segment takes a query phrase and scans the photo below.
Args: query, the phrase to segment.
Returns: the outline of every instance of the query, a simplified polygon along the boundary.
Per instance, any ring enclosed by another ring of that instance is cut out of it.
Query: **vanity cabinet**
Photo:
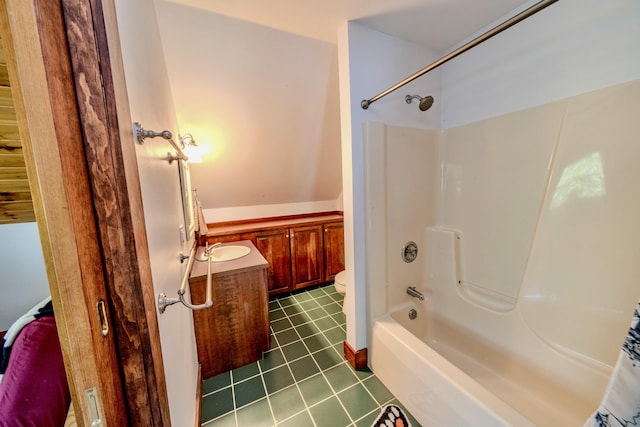
[[[268,271],[268,290],[270,296],[285,292],[289,292],[333,280],[336,274],[344,269],[344,230],[342,215],[318,215],[309,217],[289,219],[272,219],[217,226],[211,226],[201,245],[205,241],[210,245],[219,242],[229,242],[243,240],[250,240],[269,264]]]
[[[268,279],[268,264],[249,240],[238,243],[249,247],[253,250],[243,258],[213,264],[212,287],[212,296],[213,306],[205,309],[193,311],[193,316],[198,358],[202,371],[203,378],[209,378],[223,372],[228,371],[261,359],[263,352],[269,350],[270,338],[267,285]],[[206,299],[207,264],[195,262],[190,275],[190,286],[192,304],[203,304]],[[203,252],[200,247],[198,253]]]

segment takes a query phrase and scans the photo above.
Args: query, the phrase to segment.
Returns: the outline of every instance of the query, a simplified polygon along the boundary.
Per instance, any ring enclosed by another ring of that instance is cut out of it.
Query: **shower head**
[[[431,96],[421,97],[418,95],[406,95],[405,99],[408,104],[410,104],[411,103],[413,99],[419,99],[419,107],[420,111],[426,111],[431,108],[432,104],[433,106],[434,98]]]

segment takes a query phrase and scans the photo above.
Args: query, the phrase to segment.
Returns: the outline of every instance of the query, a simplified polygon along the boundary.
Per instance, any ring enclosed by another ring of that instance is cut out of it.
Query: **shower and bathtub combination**
[[[582,426],[600,403],[639,296],[640,258],[640,169],[637,165],[640,154],[640,81],[632,81],[559,101],[441,131],[389,126],[374,122],[367,123],[364,134],[367,229],[367,292],[370,317],[369,342],[370,366],[389,389],[424,426]],[[417,246],[415,260],[406,263],[403,247],[412,240]]]

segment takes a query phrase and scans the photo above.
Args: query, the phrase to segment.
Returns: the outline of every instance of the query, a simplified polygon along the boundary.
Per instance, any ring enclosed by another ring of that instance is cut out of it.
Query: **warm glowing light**
[[[229,143],[227,135],[219,129],[209,125],[200,125],[193,123],[185,123],[180,125],[180,128],[189,130],[189,134],[180,135],[183,143],[185,153],[189,159],[189,163],[215,163],[221,159]],[[195,146],[191,143],[195,140]]]
[[[201,146],[196,142],[192,134],[188,133],[180,136],[180,140],[182,145],[183,152],[184,152],[188,159],[189,163],[203,163],[203,150]]]
[[[203,163],[203,147],[200,145],[186,145],[183,151],[188,158],[189,163]]]
[[[565,168],[555,190],[551,203],[552,208],[559,207],[571,197],[582,198],[588,198],[601,197],[605,195],[605,183],[602,159],[600,153],[596,152],[570,165]]]

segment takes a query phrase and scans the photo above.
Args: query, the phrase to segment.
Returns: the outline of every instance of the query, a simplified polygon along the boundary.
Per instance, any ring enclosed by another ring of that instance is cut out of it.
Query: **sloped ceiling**
[[[336,201],[342,189],[337,47],[332,44],[217,14],[176,4],[160,3],[156,9],[179,128],[181,133],[191,133],[203,150],[203,163],[192,163],[190,168],[192,183],[205,210],[212,209]]]
[[[205,209],[278,205],[338,200],[342,190],[337,45],[337,32],[349,20],[397,37],[419,44],[432,51],[443,51],[526,3],[521,0],[284,0],[155,0],[158,21],[180,132],[190,132],[208,153],[204,163],[191,165],[192,182]]]
[[[354,20],[366,26],[396,37],[420,44],[438,51],[444,51],[470,35],[515,9],[532,1],[514,0],[306,0],[243,0],[239,1],[221,0],[161,0],[208,11],[292,33],[332,43],[336,42],[338,29],[347,21]]]

